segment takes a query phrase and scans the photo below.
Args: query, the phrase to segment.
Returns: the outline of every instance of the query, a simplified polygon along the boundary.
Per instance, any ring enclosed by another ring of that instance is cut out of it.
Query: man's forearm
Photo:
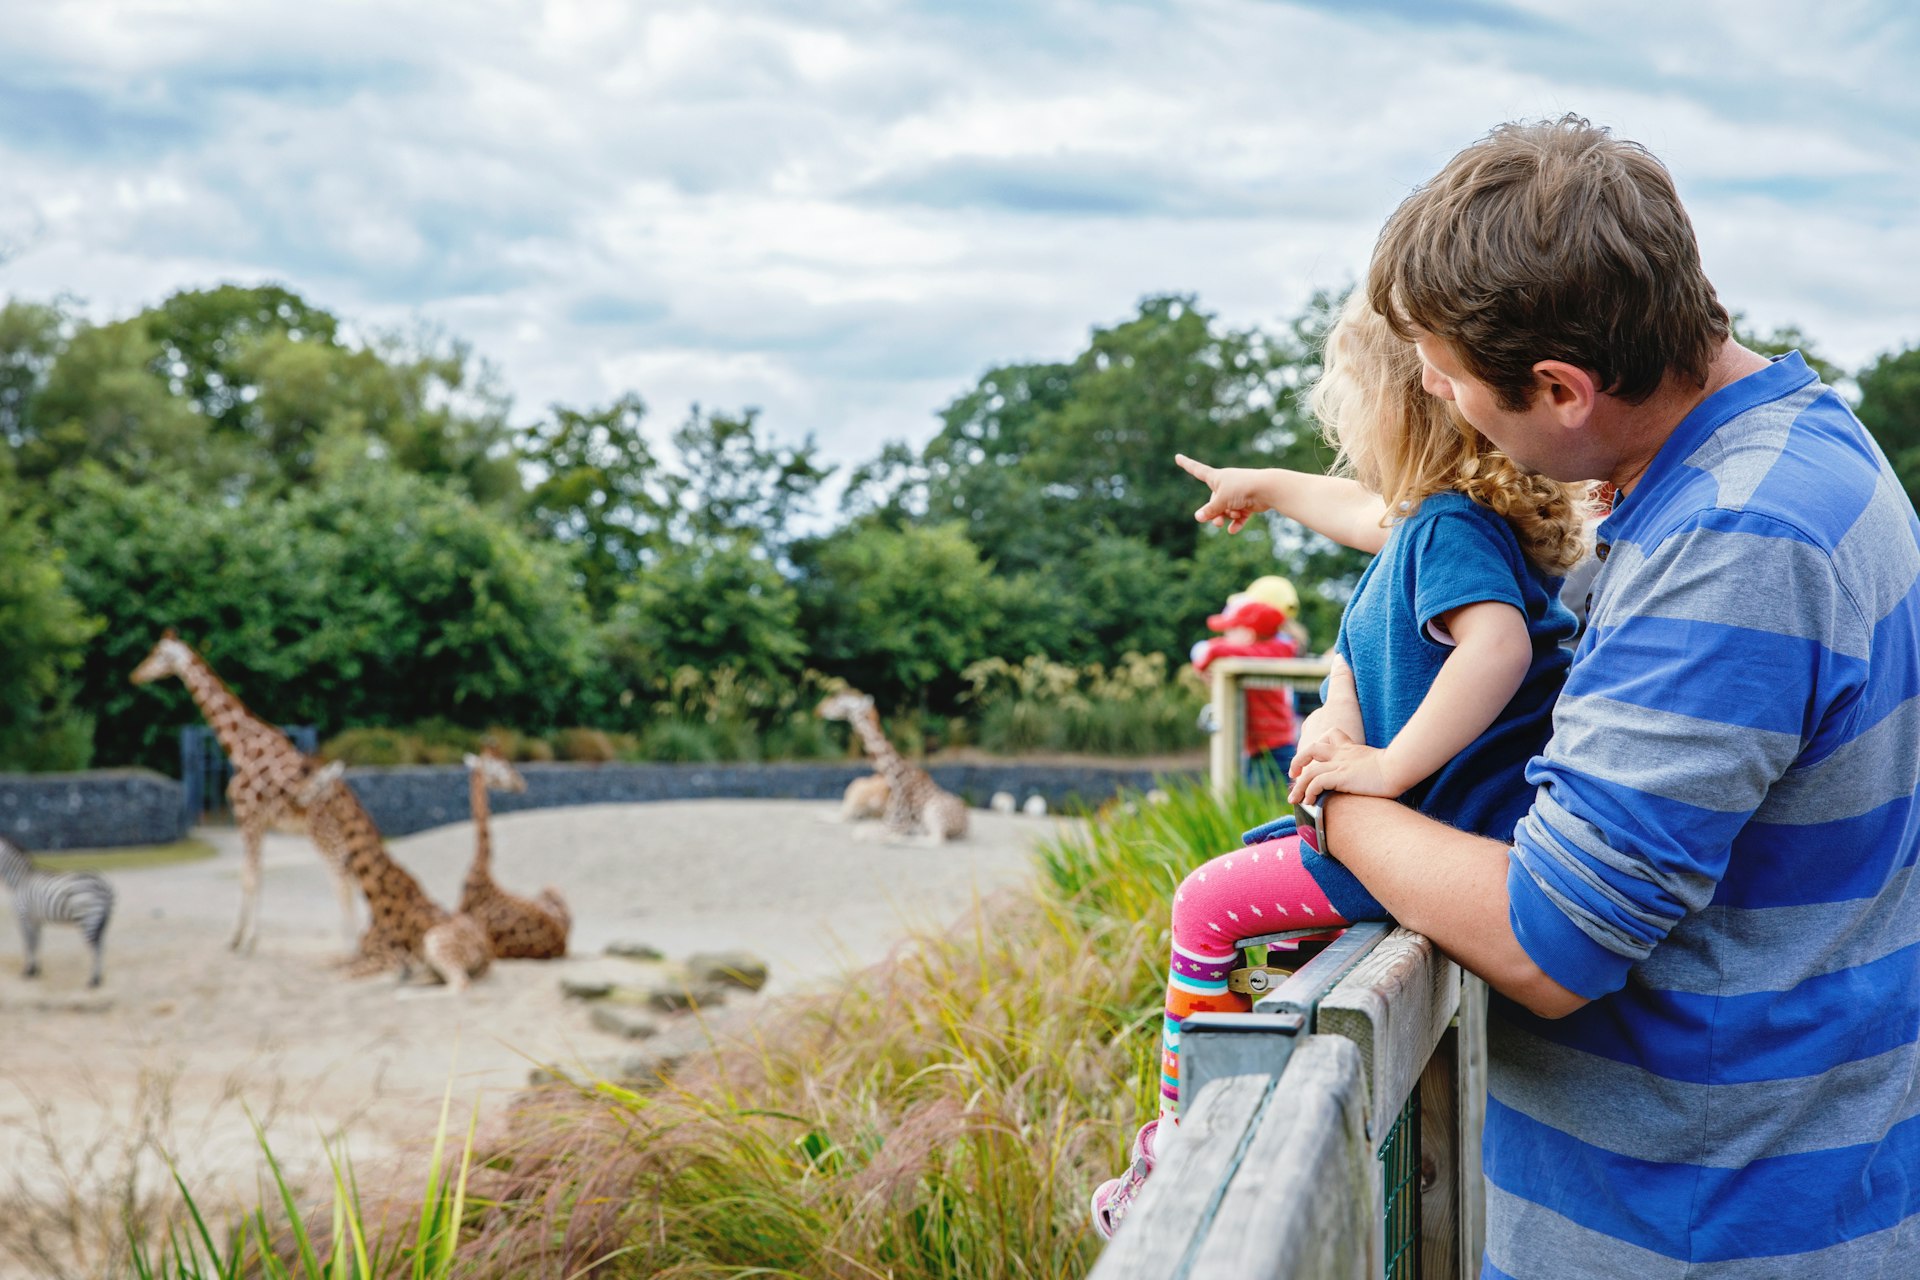
[[[1507,887],[1508,849],[1503,843],[1454,830],[1389,799],[1328,792],[1324,814],[1329,848],[1401,924],[1432,939],[1447,955],[1503,993],[1543,1017],[1562,1017],[1588,1002],[1545,975],[1521,947],[1511,928]]]

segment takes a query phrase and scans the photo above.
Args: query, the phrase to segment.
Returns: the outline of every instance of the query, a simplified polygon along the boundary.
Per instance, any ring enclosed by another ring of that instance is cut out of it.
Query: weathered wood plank
[[[1241,748],[1244,740],[1244,711],[1243,680],[1249,676],[1274,679],[1293,687],[1318,688],[1331,669],[1327,658],[1223,658],[1208,665],[1216,727],[1210,742],[1210,778],[1215,793],[1225,799],[1241,782]]]
[[[1459,1032],[1457,1026],[1447,1031],[1419,1079],[1421,1164],[1420,1241],[1420,1270],[1421,1280],[1456,1280],[1461,1276],[1458,1235],[1458,1187],[1464,1171],[1459,1166],[1459,1108],[1455,1093],[1456,1052]]]
[[[1460,1276],[1478,1277],[1485,1243],[1485,1185],[1482,1170],[1482,1138],[1486,1104],[1488,987],[1479,977],[1463,972],[1455,1041],[1455,1083],[1460,1177],[1458,1187],[1457,1237]]]
[[[1196,1280],[1374,1280],[1382,1266],[1381,1224],[1375,1201],[1375,1161],[1363,1130],[1365,1103],[1358,1048],[1342,1037],[1310,1036],[1296,1050],[1186,1275]]]
[[[1213,664],[1211,671],[1211,688],[1215,727],[1210,742],[1210,778],[1215,794],[1223,800],[1231,796],[1241,781],[1242,720],[1243,710],[1240,688],[1234,673],[1223,662]]]
[[[1375,1148],[1382,1142],[1455,1013],[1459,996],[1459,969],[1423,936],[1398,927],[1320,1001],[1315,1031],[1346,1036],[1360,1049],[1368,1100],[1368,1138]]]
[[[1155,1171],[1090,1275],[1090,1280],[1169,1280],[1206,1223],[1218,1190],[1227,1182],[1240,1151],[1241,1142],[1274,1084],[1270,1076],[1236,1076],[1220,1079],[1205,1088],[1159,1156]]]

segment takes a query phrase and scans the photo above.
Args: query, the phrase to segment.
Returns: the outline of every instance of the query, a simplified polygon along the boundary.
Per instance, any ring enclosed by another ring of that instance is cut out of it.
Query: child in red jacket
[[[1285,689],[1248,689],[1245,694],[1244,779],[1251,785],[1285,786],[1295,750],[1297,728],[1291,691]],[[1191,664],[1202,673],[1214,659],[1229,657],[1298,657],[1299,649],[1293,638],[1280,634],[1288,619],[1278,607],[1243,594],[1231,596],[1225,611],[1208,619],[1209,629],[1223,632],[1223,636],[1195,644]]]

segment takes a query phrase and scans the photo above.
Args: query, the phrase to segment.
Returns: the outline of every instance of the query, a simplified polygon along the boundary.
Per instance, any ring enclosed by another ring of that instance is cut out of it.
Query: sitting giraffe
[[[882,731],[872,698],[849,688],[822,701],[817,712],[824,718],[849,722],[890,789],[883,823],[889,833],[906,837],[924,833],[935,842],[963,838],[970,822],[965,801],[939,787],[925,770],[903,759]]]
[[[475,855],[463,888],[458,911],[475,919],[486,932],[494,958],[558,959],[566,956],[571,917],[564,900],[555,888],[545,887],[537,899],[523,898],[502,889],[491,877],[490,789],[514,794],[526,791],[525,779],[504,757],[489,747],[479,755],[467,755],[472,816],[475,829]]]
[[[226,792],[243,841],[241,914],[229,947],[251,951],[257,940],[262,838],[279,816],[299,810],[293,796],[309,769],[307,758],[275,727],[257,718],[214,672],[208,663],[170,628],[130,676],[133,683],[144,684],[170,676],[181,679],[234,767]],[[352,884],[343,860],[324,844],[316,841],[335,883],[346,941],[351,945],[356,927]]]
[[[876,773],[855,779],[849,783],[843,794],[842,804],[837,816],[838,821],[849,823],[884,818],[892,789],[884,777]]]
[[[390,857],[376,825],[342,778],[344,764],[334,761],[311,771],[296,794],[297,803],[304,809],[317,844],[343,853],[348,872],[356,878],[367,900],[371,919],[349,973],[359,978],[396,968],[405,982],[420,961],[458,992],[489,969],[492,955],[485,930],[470,915],[450,915],[427,895],[414,877]]]

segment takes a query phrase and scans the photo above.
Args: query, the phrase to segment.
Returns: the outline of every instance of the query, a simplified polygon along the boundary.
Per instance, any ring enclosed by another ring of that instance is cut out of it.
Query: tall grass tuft
[[[458,1268],[462,1226],[468,1214],[468,1186],[477,1113],[471,1118],[456,1162],[449,1168],[447,1154],[452,1086],[448,1086],[419,1204],[407,1207],[411,1230],[387,1232],[385,1217],[369,1223],[369,1207],[343,1151],[328,1147],[332,1198],[319,1213],[305,1212],[258,1123],[253,1128],[275,1193],[273,1210],[263,1203],[228,1229],[222,1244],[187,1186],[174,1174],[182,1199],[182,1211],[167,1222],[157,1241],[131,1225],[129,1272],[137,1280],[444,1280],[463,1274]],[[315,1232],[313,1223],[326,1222],[325,1235]]]
[[[1277,796],[1245,793],[1222,805],[1200,784],[1182,784],[1159,804],[1132,796],[1048,842],[1026,887],[982,901],[955,927],[917,930],[889,959],[826,993],[772,1007],[745,1038],[714,1037],[708,1052],[649,1084],[600,1080],[545,1088],[519,1101],[506,1142],[482,1156],[462,1231],[462,1202],[430,1178],[418,1246],[405,1260],[450,1258],[451,1272],[415,1271],[339,1270],[343,1237],[358,1251],[361,1214],[350,1182],[336,1176],[327,1270],[263,1271],[272,1277],[410,1274],[488,1278],[667,1277],[682,1280],[775,1276],[844,1280],[1065,1280],[1085,1274],[1099,1251],[1084,1207],[1091,1188],[1123,1166],[1127,1141],[1153,1105],[1171,889],[1189,867],[1238,842],[1239,831],[1281,811]],[[211,1264],[205,1270],[140,1271],[142,1280],[233,1276]]]

